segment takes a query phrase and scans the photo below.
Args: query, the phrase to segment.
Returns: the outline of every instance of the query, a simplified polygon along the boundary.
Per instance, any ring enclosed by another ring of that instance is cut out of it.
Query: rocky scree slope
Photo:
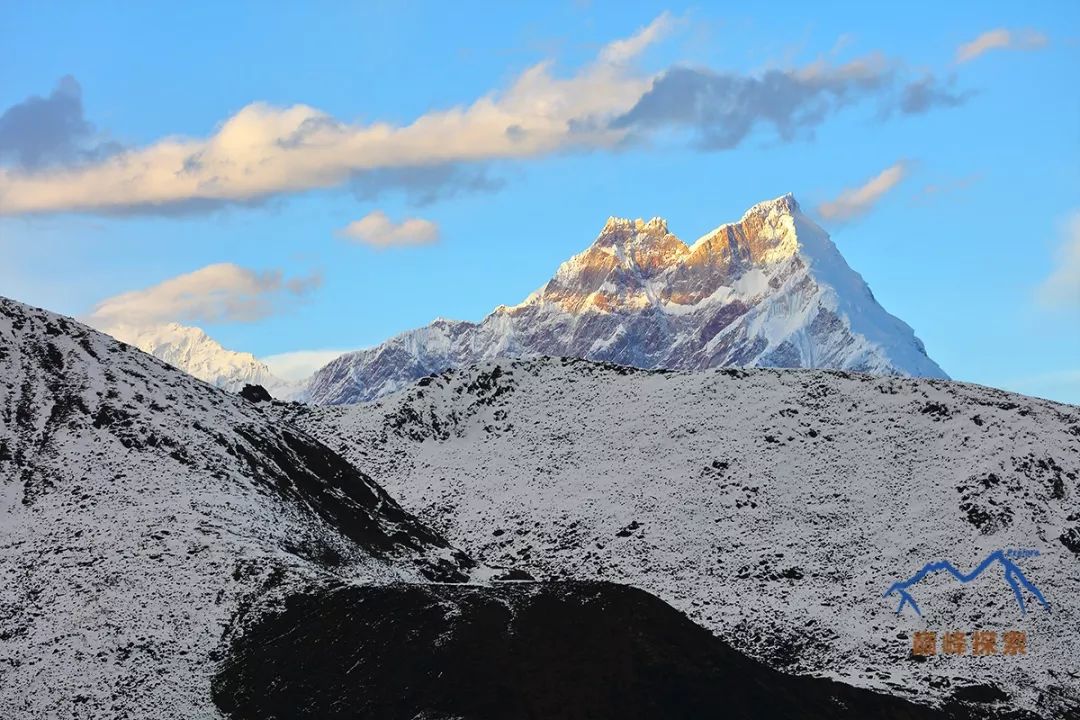
[[[373,471],[403,504],[484,562],[518,565],[540,576],[625,581],[655,594],[741,650],[789,672],[807,672],[936,704],[973,702],[976,716],[1029,711],[1046,718],[1077,717],[1080,709],[1080,501],[1080,408],[950,381],[825,371],[724,369],[696,373],[650,372],[570,358],[498,361],[422,379],[413,387],[375,402],[341,407],[284,406],[287,418]],[[1000,567],[964,586],[938,572],[912,589],[924,614],[896,613],[898,599],[881,597],[888,587],[934,560],[948,560],[966,572],[1001,548],[1035,549],[1042,554],[1016,561],[1049,601],[1048,613],[1027,593],[1027,615],[1021,613]],[[913,631],[983,630],[1028,632],[1028,653],[1012,657],[939,656],[925,661],[911,654]]]

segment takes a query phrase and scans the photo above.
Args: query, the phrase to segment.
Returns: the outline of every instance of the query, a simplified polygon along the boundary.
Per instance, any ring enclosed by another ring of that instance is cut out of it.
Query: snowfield
[[[886,692],[940,703],[975,697],[984,700],[975,716],[1021,709],[1045,718],[1080,717],[1080,408],[958,382],[827,371],[722,369],[690,373],[641,371],[579,359],[499,360],[422,379],[413,387],[375,402],[340,407],[279,406],[283,416],[372,472],[400,502],[480,561],[528,569],[538,576],[626,581],[655,594],[742,650],[790,672],[807,672]],[[1048,613],[1027,593],[1027,614],[1021,613],[1003,572],[990,570],[967,585],[935,573],[910,590],[924,612],[922,617],[882,596],[892,583],[912,575],[927,562],[947,559],[966,572],[996,549],[1037,549],[1040,555],[1015,561],[1051,604]],[[1027,655],[913,657],[911,633],[917,630],[949,631],[1022,630],[1028,634]]]

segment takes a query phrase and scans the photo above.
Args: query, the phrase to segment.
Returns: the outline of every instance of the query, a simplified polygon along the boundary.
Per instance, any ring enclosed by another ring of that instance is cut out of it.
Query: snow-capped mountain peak
[[[601,246],[606,246],[625,239],[633,239],[645,237],[662,237],[669,234],[667,220],[661,217],[654,217],[646,221],[641,218],[634,219],[613,217],[609,217],[594,244]]]
[[[591,247],[561,265],[549,283],[519,306],[550,302],[569,312],[628,310],[661,304],[693,305],[711,295],[734,276],[751,268],[781,262],[797,254],[802,247],[800,235],[812,236],[814,246],[820,246],[824,232],[802,215],[792,194],[757,204],[745,213],[739,222],[721,225],[689,246],[669,231],[667,221],[657,216],[649,220],[610,218]],[[815,248],[827,253],[831,243],[824,235],[824,247]],[[807,227],[801,234],[797,224]]]
[[[290,399],[300,392],[303,383],[291,383],[275,376],[267,365],[250,353],[228,350],[199,328],[172,322],[163,325],[147,326],[112,326],[104,330],[113,337],[156,357],[208,383],[227,390],[236,391],[248,384],[264,386],[275,397]]]
[[[789,193],[774,199],[758,203],[745,212],[737,223],[725,223],[696,241],[690,248],[692,254],[708,254],[720,252],[725,248],[745,244],[746,257],[751,263],[764,264],[781,261],[794,255],[800,249],[799,234],[796,228],[796,221],[808,222],[793,195]]]
[[[826,232],[803,213],[793,195],[788,194],[754,205],[736,222],[723,224],[689,245],[671,232],[665,219],[609,218],[592,244],[559,266],[548,282],[518,305],[500,305],[480,323],[457,323],[451,332],[434,326],[404,334],[376,348],[346,355],[314,374],[307,396],[316,403],[343,403],[372,399],[427,374],[499,357],[567,356],[601,360],[637,367],[691,370],[721,366],[833,368],[881,374],[945,377],[910,327],[881,308],[861,276],[850,268]]]
[[[740,219],[740,222],[745,220],[752,215],[768,214],[774,212],[793,214],[800,211],[800,206],[795,198],[793,193],[789,192],[772,199],[762,201],[750,207],[743,215]]]

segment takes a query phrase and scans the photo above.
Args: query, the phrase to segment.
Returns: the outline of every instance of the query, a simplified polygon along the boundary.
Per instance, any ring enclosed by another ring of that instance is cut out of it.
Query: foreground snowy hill
[[[702,630],[673,608],[642,591],[607,583],[497,582],[502,573],[472,561],[395,504],[373,481],[324,445],[278,418],[260,391],[231,395],[69,319],[0,298],[0,718],[426,718],[433,720],[692,718],[722,708],[741,718],[946,720],[943,713],[821,678],[797,678],[771,670]]]
[[[475,564],[398,507],[377,485],[319,442],[267,414],[263,407],[212,387],[71,320],[0,298],[0,717],[188,718],[216,716],[210,696],[211,654],[238,612],[264,594],[302,582],[462,580]]]
[[[423,379],[413,387],[375,403],[338,407],[290,407],[288,418],[379,476],[393,495],[479,559],[527,568],[538,575],[626,581],[656,594],[737,647],[787,671],[815,673],[895,694],[951,702],[971,701],[975,718],[1022,707],[1046,718],[1080,717],[1080,670],[1080,408],[957,382],[835,372],[725,369],[696,373],[648,372],[574,359],[499,361]],[[909,590],[924,614],[897,610],[899,596],[882,597],[891,584],[914,575],[925,563],[946,559],[966,573],[999,548],[1039,551],[1016,562],[1051,607],[1048,612],[1028,589],[1017,587],[1027,612],[1021,612],[1004,565],[996,561],[970,584],[936,572]],[[913,631],[965,632],[964,655],[912,656]],[[975,631],[1027,632],[1026,655],[972,655]]]
[[[723,366],[834,368],[882,374],[945,377],[908,325],[883,310],[862,278],[849,267],[825,231],[803,214],[791,194],[753,206],[738,222],[724,224],[689,246],[670,232],[664,219],[641,220],[609,219],[592,246],[561,265],[552,279],[518,306],[500,306],[479,324],[441,320],[391,339],[376,347],[343,355],[314,373],[307,396],[315,404],[338,404],[370,400],[403,387],[421,376],[501,357],[567,356],[607,361],[635,367],[691,370]]]

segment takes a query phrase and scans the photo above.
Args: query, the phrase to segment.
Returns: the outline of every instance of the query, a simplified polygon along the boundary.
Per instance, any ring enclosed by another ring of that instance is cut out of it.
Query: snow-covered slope
[[[653,592],[734,645],[789,671],[807,671],[909,697],[951,699],[1008,695],[1001,707],[1028,708],[1049,719],[1080,716],[1080,418],[1080,408],[956,382],[826,371],[721,369],[695,373],[647,372],[576,359],[506,360],[424,379],[411,388],[376,402],[342,407],[288,407],[289,419],[356,461],[363,461],[401,502],[479,559],[527,568],[537,574],[623,581]],[[1026,590],[1027,614],[1021,615],[1002,569],[996,566],[968,585],[936,573],[912,590],[924,614],[896,613],[898,597],[882,597],[890,585],[935,560],[949,560],[965,572],[1002,547],[1038,550],[1042,554],[1016,561],[1053,608],[1049,613]],[[910,656],[915,630],[966,631],[969,654],[921,659]],[[1026,630],[1027,655],[979,657],[970,654],[972,632]],[[989,718],[992,704],[973,714]]]
[[[292,383],[274,376],[269,367],[250,353],[228,350],[199,328],[172,323],[158,326],[144,327],[121,326],[104,329],[112,336],[160,359],[171,365],[215,386],[234,392],[248,384],[264,386],[274,397],[281,399],[295,399],[302,395],[306,382]]]
[[[474,564],[397,506],[373,481],[307,434],[279,421],[268,408],[215,388],[74,321],[0,298],[0,718],[217,718],[210,692],[215,650],[230,625],[264,597],[297,585],[464,579]]]
[[[393,391],[424,375],[502,357],[567,356],[609,361],[636,367],[694,370],[722,366],[833,368],[881,374],[944,377],[910,327],[881,308],[861,277],[848,266],[824,230],[802,213],[791,194],[753,206],[737,223],[725,224],[689,245],[670,233],[665,220],[609,220],[591,247],[561,265],[551,280],[519,305],[499,307],[479,324],[442,320],[394,338],[377,347],[346,354],[319,370],[311,380],[308,398],[317,404],[338,404],[369,400]]]
[[[937,711],[830,681],[778,673],[736,651],[644,591],[608,583],[494,582],[501,574],[472,561],[395,504],[375,483],[323,444],[276,416],[285,404],[256,402],[222,391],[73,321],[0,298],[0,718],[51,718],[411,718],[489,720],[508,718],[700,718],[721,710],[745,718],[947,720]]]

